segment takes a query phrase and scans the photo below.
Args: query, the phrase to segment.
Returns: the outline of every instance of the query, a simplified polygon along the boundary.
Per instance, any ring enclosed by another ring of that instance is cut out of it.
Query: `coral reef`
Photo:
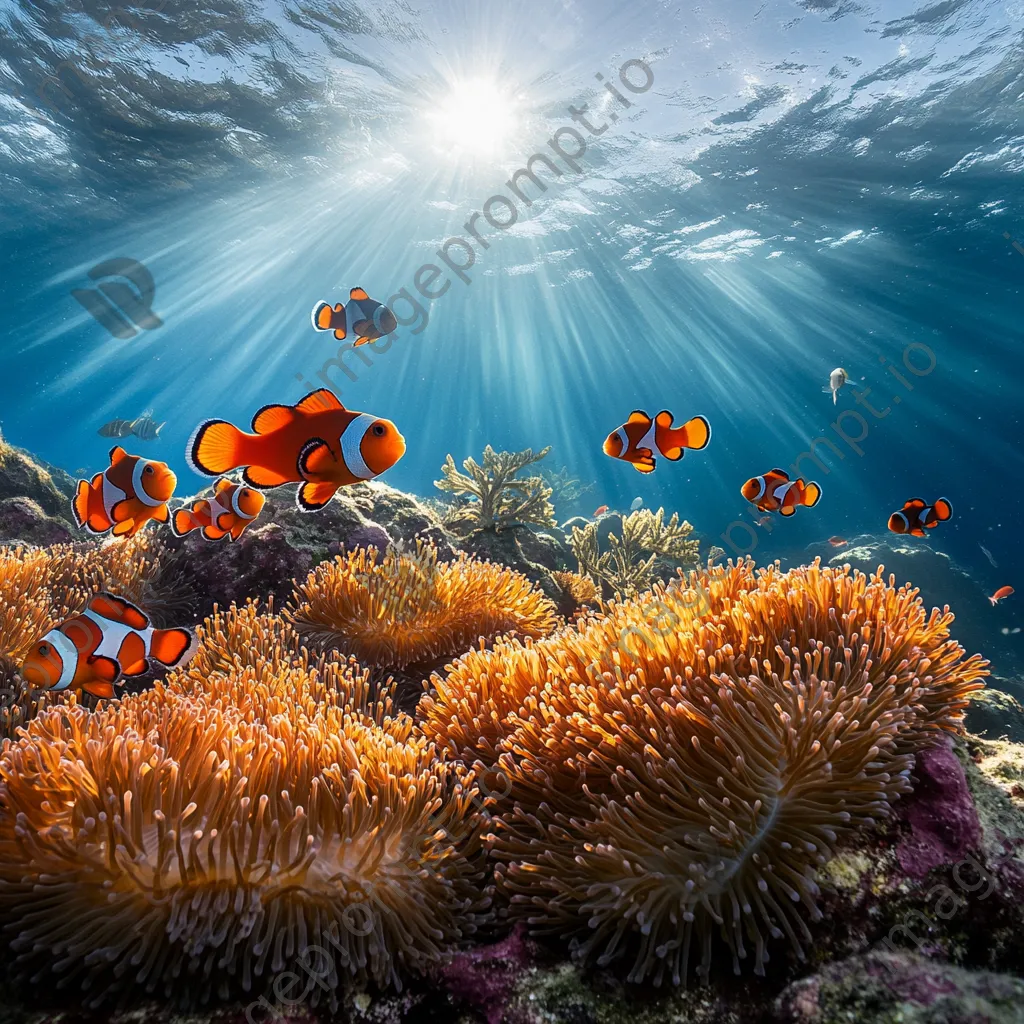
[[[319,566],[298,588],[285,614],[303,638],[321,649],[331,648],[354,655],[366,664],[398,668],[429,662],[467,650],[476,640],[513,632],[526,637],[541,637],[555,630],[558,620],[554,604],[521,575],[502,566],[462,555],[450,562],[439,562],[437,548],[420,540],[412,552],[393,548],[382,555],[375,549],[357,549]]]
[[[11,445],[0,436],[0,501],[8,499],[28,499],[36,504],[46,516],[59,518],[65,521],[70,528],[74,523],[71,513],[70,499],[74,492],[75,481],[66,473],[53,467],[48,466],[24,451]],[[0,539],[9,541],[17,539],[28,540],[33,539],[15,534],[0,533]]]
[[[576,607],[600,603],[600,592],[592,577],[564,571],[555,571],[551,575],[564,594],[568,596]]]
[[[502,530],[514,525],[531,524],[546,527],[555,526],[554,509],[551,503],[552,488],[539,476],[519,477],[519,473],[528,466],[533,465],[549,453],[550,446],[535,454],[531,448],[520,452],[497,452],[489,445],[484,449],[482,465],[470,456],[463,463],[464,473],[459,472],[450,453],[442,467],[442,479],[435,482],[436,488],[470,500],[454,505],[445,524],[458,533],[480,530]]]
[[[511,898],[510,913],[539,931],[568,937],[575,957],[600,964],[631,956],[630,980],[682,983],[695,944],[706,977],[716,936],[731,949],[735,965],[752,954],[756,973],[763,973],[769,940],[786,936],[799,957],[810,938],[808,923],[821,920],[815,876],[845,835],[886,818],[900,795],[909,792],[913,752],[960,726],[968,695],[980,686],[986,665],[947,637],[952,615],[925,611],[912,588],[895,589],[883,579],[813,566],[787,573],[741,564],[689,574],[670,587],[658,586],[644,600],[608,604],[605,616],[535,644],[506,643],[462,657],[421,704],[423,733],[453,754],[499,778],[503,796],[490,840],[502,891]]]
[[[699,553],[699,542],[688,539],[693,528],[687,521],[680,522],[678,514],[674,512],[666,524],[662,507],[657,512],[641,509],[621,518],[621,537],[605,529],[609,550],[602,552],[600,541],[603,522],[591,522],[584,527],[572,526],[571,546],[579,564],[578,573],[590,577],[597,586],[606,585],[612,592],[626,598],[650,587],[655,577],[655,564],[659,556],[677,563],[695,564]]]
[[[487,919],[489,899],[482,885],[476,789],[472,773],[438,760],[430,742],[412,736],[408,718],[391,716],[387,701],[369,697],[366,674],[335,660],[310,664],[305,653],[285,655],[288,631],[251,607],[206,623],[199,663],[149,690],[90,713],[80,706],[43,711],[0,756],[0,904],[17,974],[81,985],[93,1007],[121,993],[156,994],[176,1004],[263,990],[282,972],[320,950],[326,966],[310,999],[337,1003],[339,990],[359,982],[401,988],[404,979],[437,964],[446,947],[473,933]]]
[[[542,469],[540,475],[546,485],[552,489],[551,500],[564,514],[565,507],[570,506],[578,502],[583,495],[594,491],[595,487],[593,483],[584,484],[581,480],[571,475],[568,467],[564,466],[559,470]]]

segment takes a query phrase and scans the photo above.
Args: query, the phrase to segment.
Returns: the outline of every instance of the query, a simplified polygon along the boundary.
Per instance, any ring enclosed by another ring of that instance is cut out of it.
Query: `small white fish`
[[[861,386],[856,382],[852,381],[845,369],[840,367],[833,370],[830,375],[828,386],[822,388],[822,392],[832,394],[834,404],[837,404],[837,395],[840,390],[846,383],[856,387]]]
[[[979,547],[994,568],[999,568],[994,558],[989,550],[985,547],[979,543]]]
[[[644,503],[642,498],[638,496],[633,501],[630,506],[630,510],[634,512],[642,508]]]
[[[1002,627],[1001,632],[1004,635],[1013,635],[1021,633],[1021,627],[1013,627],[1012,631],[1009,627]]]

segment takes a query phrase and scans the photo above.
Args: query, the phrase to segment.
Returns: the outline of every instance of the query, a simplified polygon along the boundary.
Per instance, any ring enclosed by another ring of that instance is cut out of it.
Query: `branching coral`
[[[539,637],[551,632],[558,621],[554,604],[522,575],[504,567],[463,555],[451,562],[438,563],[436,547],[419,542],[414,553],[390,550],[382,556],[374,549],[356,549],[321,565],[297,588],[286,615],[302,637],[320,649],[332,648],[350,654],[367,664],[399,669],[465,651],[476,639],[514,632],[525,637]]]
[[[631,954],[631,979],[682,982],[693,946],[700,948],[700,972],[707,973],[716,936],[732,950],[735,967],[752,953],[756,972],[763,972],[770,940],[787,936],[799,956],[809,937],[807,923],[818,919],[816,874],[843,835],[886,817],[893,801],[909,789],[913,752],[942,732],[959,729],[968,694],[979,687],[986,663],[965,653],[948,635],[949,610],[926,612],[913,589],[818,564],[786,573],[745,563],[690,574],[637,600],[609,604],[600,618],[536,644],[503,643],[460,659],[421,704],[423,733],[458,756],[501,776],[504,797],[491,839],[502,891],[511,898],[511,912],[540,931],[569,936],[576,956],[602,964]]]
[[[520,471],[546,457],[550,450],[548,446],[535,454],[531,448],[517,453],[496,451],[489,445],[484,449],[482,466],[469,456],[463,463],[464,473],[459,472],[450,453],[442,469],[443,479],[434,482],[437,488],[469,499],[468,503],[456,505],[449,514],[448,525],[455,529],[479,530],[484,529],[500,530],[517,524],[555,525],[554,510],[550,501],[552,490],[540,476],[518,477]]]
[[[541,471],[540,475],[546,484],[552,489],[551,500],[558,507],[570,505],[577,501],[585,494],[594,490],[594,483],[585,484],[577,478],[571,476],[567,467],[563,466],[558,472],[550,469]]]
[[[687,539],[694,528],[686,521],[680,522],[678,514],[674,512],[668,522],[664,522],[664,508],[659,508],[656,513],[644,508],[622,518],[622,536],[608,534],[609,551],[601,552],[598,532],[600,523],[592,522],[582,529],[574,526],[570,542],[579,564],[579,574],[589,576],[598,587],[603,582],[615,593],[624,596],[632,596],[649,587],[653,580],[656,560],[660,556],[682,563],[693,564],[699,555],[699,542]]]

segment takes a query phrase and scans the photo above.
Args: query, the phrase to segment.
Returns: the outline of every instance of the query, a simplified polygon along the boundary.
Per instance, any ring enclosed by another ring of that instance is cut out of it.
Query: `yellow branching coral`
[[[598,534],[599,522],[592,522],[582,529],[574,526],[570,543],[579,564],[579,574],[589,576],[598,587],[605,582],[613,593],[628,597],[648,588],[653,581],[655,563],[659,555],[689,565],[696,562],[699,551],[699,542],[688,539],[693,527],[674,512],[666,523],[662,507],[655,511],[640,509],[622,518],[621,537],[613,533],[608,536],[608,551],[601,552]]]
[[[91,1006],[125,992],[155,994],[183,1003],[245,991],[263,992],[281,971],[300,969],[308,950],[322,951],[314,966],[333,1006],[340,988],[353,981],[401,987],[403,975],[421,973],[487,918],[488,899],[482,890],[475,780],[469,771],[440,762],[429,742],[377,724],[358,712],[359,699],[327,700],[313,673],[288,668],[272,683],[266,663],[234,667],[188,695],[181,691],[196,678],[183,676],[90,714],[80,707],[44,711],[0,755],[0,906],[15,955],[14,972],[81,986]],[[321,999],[320,986],[311,986],[310,1002]]]
[[[875,576],[811,565],[788,573],[741,564],[691,573],[634,601],[608,604],[603,617],[532,645],[507,642],[460,659],[421,704],[421,729],[441,746],[500,777],[503,800],[491,838],[501,889],[511,900],[511,912],[539,930],[569,937],[576,956],[601,964],[631,954],[631,980],[681,983],[695,951],[706,974],[716,937],[731,949],[735,964],[752,955],[755,972],[763,972],[770,940],[787,936],[799,954],[809,937],[807,922],[818,920],[816,874],[843,835],[887,816],[891,803],[908,790],[913,752],[941,732],[959,729],[969,693],[980,687],[987,664],[949,639],[950,611],[926,612],[915,591]]]
[[[553,490],[540,476],[522,477],[518,475],[522,470],[544,458],[551,451],[548,446],[535,454],[531,448],[520,452],[497,452],[489,445],[484,449],[482,465],[470,456],[463,463],[464,473],[458,471],[450,453],[442,467],[442,479],[435,482],[435,486],[464,501],[453,509],[448,518],[448,523],[452,528],[485,529],[500,530],[514,525],[530,523],[542,526],[555,526],[554,509],[550,500]]]
[[[320,565],[297,589],[286,615],[302,637],[320,649],[332,648],[357,657],[362,663],[399,669],[465,651],[480,637],[490,638],[512,632],[525,637],[539,637],[551,632],[559,623],[554,604],[521,574],[496,564],[463,555],[450,562],[438,562],[436,547],[419,542],[414,553],[391,549],[382,556],[374,549],[357,549]]]

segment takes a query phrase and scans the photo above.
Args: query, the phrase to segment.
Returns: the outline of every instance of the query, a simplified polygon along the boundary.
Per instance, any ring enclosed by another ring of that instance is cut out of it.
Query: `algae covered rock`
[[[0,500],[0,541],[7,544],[22,543],[44,546],[70,542],[77,539],[71,525],[62,517],[48,514],[34,499],[27,497],[11,497]]]
[[[75,481],[65,472],[45,465],[27,452],[12,446],[0,436],[0,501],[29,499],[45,516],[60,519],[66,524],[73,524],[71,501],[75,488]],[[11,532],[0,519],[0,540],[13,539],[31,539]]]

